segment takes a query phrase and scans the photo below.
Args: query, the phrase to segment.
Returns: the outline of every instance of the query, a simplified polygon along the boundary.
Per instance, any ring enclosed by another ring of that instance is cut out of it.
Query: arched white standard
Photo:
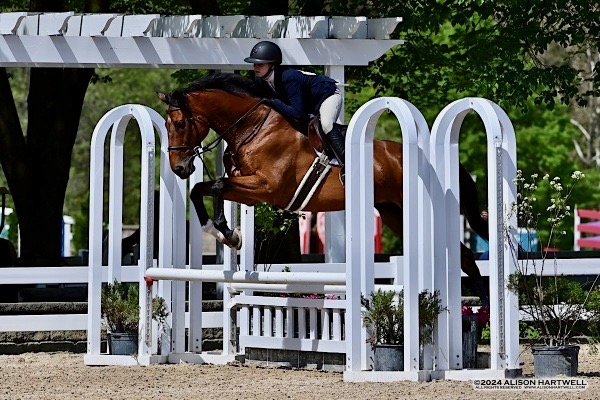
[[[459,243],[454,238],[459,237],[459,211],[458,136],[462,122],[469,112],[474,111],[481,117],[487,133],[488,163],[488,196],[490,231],[490,271],[497,271],[490,274],[490,306],[492,338],[491,342],[492,364],[490,369],[504,375],[504,369],[518,369],[518,312],[516,295],[505,288],[508,276],[516,271],[516,260],[509,256],[510,241],[515,240],[513,235],[505,235],[507,227],[516,227],[516,220],[506,221],[506,212],[516,200],[516,188],[513,181],[516,170],[516,145],[513,127],[504,111],[491,101],[480,98],[465,98],[454,102],[444,108],[435,120],[432,130],[430,157],[434,172],[431,177],[431,188],[433,208],[433,235],[435,268],[434,275],[435,289],[440,291],[443,305],[448,307],[451,312],[440,314],[438,326],[435,369],[439,371],[462,370],[460,263]]]
[[[426,158],[428,151],[429,132],[424,117],[410,102],[396,98],[384,97],[372,100],[361,106],[351,119],[346,140],[346,228],[347,234],[346,255],[347,299],[346,322],[346,370],[344,376],[345,380],[368,380],[362,372],[367,368],[367,358],[368,350],[365,344],[366,333],[361,324],[360,300],[361,294],[368,296],[373,289],[373,217],[366,212],[373,209],[373,138],[375,126],[381,114],[387,110],[393,112],[398,119],[402,131],[403,151],[403,174],[404,262],[403,273],[405,309],[418,310],[419,275],[416,267],[419,263],[419,240],[415,240],[414,233],[419,232],[419,237],[425,237],[424,227],[418,223],[419,195],[425,193],[424,185],[428,184],[424,178],[428,173]],[[405,370],[402,377],[396,373],[396,379],[406,379],[417,380],[419,375],[418,312],[405,313]],[[422,212],[429,212],[427,207]],[[413,240],[408,240],[412,234]]]

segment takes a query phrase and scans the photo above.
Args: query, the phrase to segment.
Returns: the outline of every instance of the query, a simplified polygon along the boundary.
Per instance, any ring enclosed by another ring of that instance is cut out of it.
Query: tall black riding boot
[[[333,129],[327,134],[327,138],[339,163],[341,168],[340,175],[340,179],[343,185],[345,182],[345,168],[344,170],[345,162],[345,138],[341,131],[339,126],[334,125]]]

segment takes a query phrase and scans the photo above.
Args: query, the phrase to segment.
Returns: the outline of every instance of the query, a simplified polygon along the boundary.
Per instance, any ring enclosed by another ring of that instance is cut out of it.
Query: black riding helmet
[[[261,41],[254,46],[251,51],[250,56],[243,60],[248,63],[259,64],[273,63],[278,65],[282,63],[282,54],[281,50],[278,45],[272,42],[266,41]]]

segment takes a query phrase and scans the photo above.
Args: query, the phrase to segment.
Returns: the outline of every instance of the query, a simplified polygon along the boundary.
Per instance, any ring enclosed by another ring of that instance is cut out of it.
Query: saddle
[[[322,130],[319,116],[317,115],[312,118],[309,122],[307,135],[310,143],[317,153],[325,153],[329,157],[330,161],[336,160],[340,160],[340,156],[335,151],[328,141],[326,136]],[[345,138],[348,125],[335,124],[341,131]]]

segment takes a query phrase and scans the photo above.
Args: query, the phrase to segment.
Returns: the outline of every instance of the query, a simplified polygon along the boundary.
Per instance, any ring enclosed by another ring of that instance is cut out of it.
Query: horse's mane
[[[175,100],[179,100],[183,98],[188,94],[206,90],[222,90],[232,94],[243,95],[260,98],[265,97],[265,93],[252,80],[236,74],[228,73],[217,73],[205,76],[193,82],[187,87],[174,90],[171,95]]]

